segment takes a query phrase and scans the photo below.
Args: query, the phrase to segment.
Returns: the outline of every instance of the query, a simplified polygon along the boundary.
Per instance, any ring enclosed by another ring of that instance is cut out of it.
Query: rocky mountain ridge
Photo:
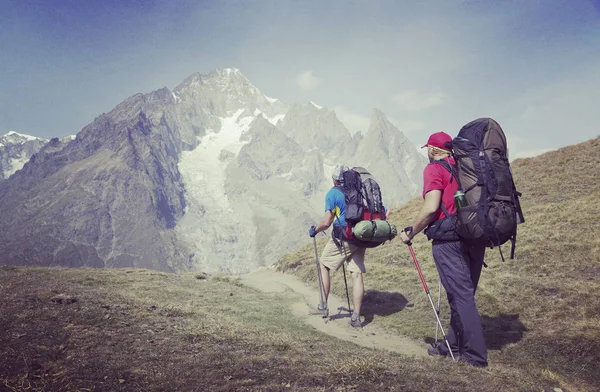
[[[0,136],[0,181],[7,179],[18,170],[20,170],[24,165],[33,155],[41,150],[50,140],[10,131],[5,134]],[[63,142],[67,142],[75,138],[70,136],[60,140]]]
[[[322,217],[324,194],[331,186],[330,171],[336,163],[368,167],[381,184],[386,204],[391,208],[416,195],[424,159],[400,131],[378,110],[374,110],[371,126],[365,134],[351,135],[333,111],[315,104],[288,104],[264,95],[237,69],[219,69],[205,75],[193,74],[172,90],[165,88],[146,94],[135,94],[118,105],[110,112],[99,116],[69,143],[54,139],[40,148],[23,167],[8,180],[0,182],[0,210],[7,211],[0,224],[0,264],[26,264],[107,267],[139,267],[170,271],[193,270],[242,272],[267,264],[307,241],[306,228]]]

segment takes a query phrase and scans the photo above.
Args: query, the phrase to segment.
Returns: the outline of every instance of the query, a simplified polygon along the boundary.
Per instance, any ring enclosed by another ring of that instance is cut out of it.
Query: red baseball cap
[[[426,144],[420,148],[424,148],[430,145],[441,149],[448,150],[452,150],[452,137],[444,132],[438,132],[431,135],[428,140]]]

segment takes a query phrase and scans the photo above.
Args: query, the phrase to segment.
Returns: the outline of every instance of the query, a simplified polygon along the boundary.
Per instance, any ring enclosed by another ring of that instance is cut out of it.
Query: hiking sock
[[[351,319],[354,320],[359,319],[360,315],[356,312],[354,311],[352,314]]]

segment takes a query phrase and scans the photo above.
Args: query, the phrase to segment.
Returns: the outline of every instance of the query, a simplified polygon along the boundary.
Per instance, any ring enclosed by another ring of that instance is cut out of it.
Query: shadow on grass
[[[524,333],[528,331],[527,327],[519,319],[519,314],[502,314],[497,317],[490,317],[485,315],[481,315],[481,321],[483,325],[483,333],[488,350],[499,350],[508,344],[519,342],[523,337]],[[437,345],[436,340],[432,337],[425,337],[424,342],[434,347]],[[442,333],[439,331],[437,343],[443,342]],[[444,331],[448,334],[448,327],[444,325]]]
[[[490,317],[486,315],[481,316],[485,340],[488,350],[499,350],[506,345],[519,342],[523,337],[524,333],[528,330],[524,324],[519,320],[519,314],[501,314],[496,317]],[[436,340],[432,337],[425,337],[424,342],[432,346],[436,346]],[[439,331],[437,343],[440,344],[443,340],[443,335]],[[443,326],[446,333],[448,332],[446,324]]]
[[[362,305],[361,312],[364,316],[363,326],[367,325],[372,322],[375,315],[380,316],[387,316],[401,311],[407,306],[408,300],[401,294],[396,292],[392,293],[375,290],[368,290],[365,294]]]
[[[503,347],[509,344],[518,342],[522,339],[525,332],[529,330],[527,328],[520,320],[518,314],[501,314],[496,317],[490,317],[486,315],[481,315],[485,339],[488,349],[495,350],[499,350]]]

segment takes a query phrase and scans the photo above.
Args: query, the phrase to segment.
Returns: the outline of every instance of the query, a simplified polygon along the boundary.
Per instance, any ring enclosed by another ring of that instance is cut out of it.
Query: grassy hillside
[[[599,139],[534,158],[514,162],[513,168],[519,190],[523,192],[523,205],[527,222],[520,227],[516,260],[501,263],[496,249],[489,252],[477,297],[490,350],[490,366],[483,370],[437,358],[418,358],[359,346],[316,331],[291,310],[300,297],[293,291],[265,293],[247,286],[234,275],[174,274],[129,269],[77,269],[26,267],[0,267],[0,390],[15,391],[341,391],[403,390],[412,391],[559,391],[600,391],[600,258],[600,204],[599,166],[595,157],[600,151]],[[396,241],[368,252],[365,307],[366,333],[370,324],[422,341],[433,341],[435,327],[433,314],[405,245]],[[276,267],[314,284],[316,280],[313,245],[309,245],[281,260]],[[433,295],[437,297],[437,277],[426,238],[420,235],[414,247]],[[393,222],[402,228],[416,215],[421,201],[414,200],[392,214]],[[341,271],[333,275],[334,290],[341,296],[345,296]],[[447,315],[447,303],[442,299],[442,314]],[[320,250],[327,239],[319,238]]]
[[[484,268],[477,295],[477,303],[483,319],[492,372],[520,370],[539,380],[557,380],[565,389],[600,390],[600,167],[600,138],[583,143],[565,148],[533,158],[516,160],[512,165],[517,188],[523,194],[522,201],[526,222],[519,227],[515,260],[508,260],[509,245],[502,247],[507,261],[503,264],[497,249],[487,250],[486,261],[489,267]],[[435,333],[433,313],[406,246],[397,240],[367,252],[366,293],[364,311],[367,320],[374,320],[391,330],[420,339],[432,340]],[[316,282],[314,247],[310,245],[291,255],[286,256],[278,265],[279,269],[299,276],[308,281]],[[414,248],[433,296],[437,298],[438,276],[431,255],[431,246],[423,234],[414,240]],[[415,199],[391,215],[390,220],[400,228],[407,226],[416,216],[423,201]],[[341,271],[333,277],[334,292],[345,296]],[[448,306],[442,292],[442,312],[448,324]],[[320,250],[328,238],[323,237],[318,240]]]
[[[145,270],[106,270],[27,267],[0,267],[0,297],[2,301],[0,345],[0,390],[14,391],[295,391],[447,390],[452,391],[476,390],[484,384],[487,390],[551,391],[558,383],[550,378],[534,379],[528,369],[504,368],[491,371],[429,358],[418,359],[358,346],[318,332],[290,312],[290,304],[298,299],[292,292],[266,294],[245,286],[235,277],[183,274],[177,275]]]

